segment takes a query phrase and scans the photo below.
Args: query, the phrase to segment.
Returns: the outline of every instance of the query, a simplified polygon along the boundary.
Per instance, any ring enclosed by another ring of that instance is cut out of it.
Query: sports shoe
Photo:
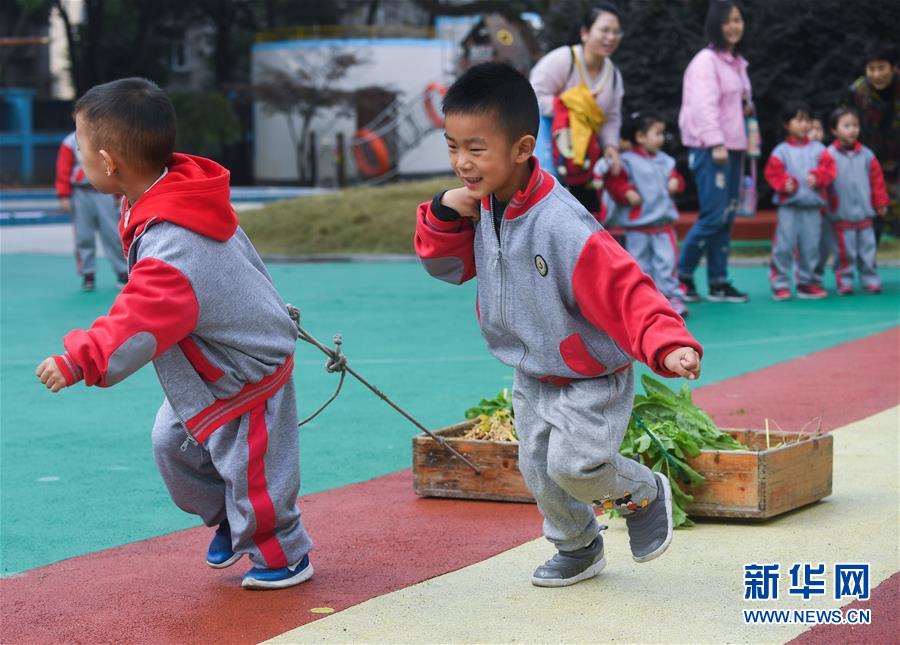
[[[875,295],[881,293],[882,289],[880,285],[869,285],[871,286],[864,287],[864,291],[869,294]]]
[[[117,280],[116,285],[118,289],[123,289],[126,284],[128,280],[128,273],[121,273],[117,275]]]
[[[785,301],[791,299],[791,293],[789,289],[785,288],[782,288],[773,290],[773,299],[776,301]]]
[[[568,586],[595,576],[605,568],[606,562],[602,535],[598,535],[588,546],[574,551],[559,551],[549,560],[535,570],[532,577],[532,583],[537,586],[546,587],[559,587]],[[602,526],[601,531],[608,527]]]
[[[797,295],[799,299],[819,300],[827,297],[827,291],[823,288],[814,284],[806,284],[797,286]]]
[[[846,296],[851,295],[855,292],[854,291],[853,287],[840,287],[838,290],[838,294],[841,296]]]
[[[666,476],[656,472],[658,493],[656,499],[652,501],[644,508],[635,511],[625,517],[633,559],[637,562],[642,563],[653,559],[665,552],[671,542],[673,531],[672,508],[672,497],[670,485]]]
[[[242,554],[234,552],[232,545],[230,526],[227,520],[224,520],[218,527],[212,539],[208,548],[206,559],[207,564],[211,567],[219,569],[229,567],[240,559]]]
[[[88,273],[83,275],[82,290],[85,291],[94,291],[96,287],[95,279],[95,275],[92,273]]]
[[[701,297],[697,291],[693,278],[681,276],[679,279],[682,292],[682,298],[686,303],[701,302]]]
[[[300,561],[290,566],[276,569],[258,568],[254,567],[245,575],[242,581],[242,587],[249,589],[279,589],[297,585],[311,578],[315,572],[307,554]]]
[[[735,288],[728,282],[710,286],[707,299],[712,302],[720,302],[743,303],[749,301],[749,297],[746,293],[740,292]]]

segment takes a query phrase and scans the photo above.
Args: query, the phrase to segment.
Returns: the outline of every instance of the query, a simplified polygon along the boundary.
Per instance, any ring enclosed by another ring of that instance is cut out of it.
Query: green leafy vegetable
[[[490,417],[496,412],[503,410],[508,411],[512,417],[512,404],[511,395],[509,389],[505,388],[493,399],[482,399],[479,404],[466,410],[465,415],[465,419],[473,419],[482,416]]]
[[[677,393],[652,377],[644,375],[640,378],[646,394],[635,394],[632,415],[620,448],[620,454],[638,460],[652,470],[666,474],[671,485],[673,496],[673,522],[676,527],[685,527],[693,525],[685,510],[694,498],[683,490],[682,485],[701,486],[706,479],[687,464],[687,459],[699,455],[702,450],[744,450],[748,448],[717,427],[710,417],[693,403],[690,390],[685,384]],[[482,399],[480,403],[464,412],[466,419],[484,417],[481,421],[491,423],[494,415],[501,417],[512,416],[512,404],[509,390],[505,389],[492,399]]]

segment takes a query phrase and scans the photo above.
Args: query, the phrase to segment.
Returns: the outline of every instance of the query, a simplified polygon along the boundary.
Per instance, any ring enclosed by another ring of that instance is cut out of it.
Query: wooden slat
[[[694,497],[692,504],[686,509],[689,515],[704,517],[755,517],[759,515],[760,489],[759,484],[758,453],[754,451],[704,451],[696,457],[688,459],[688,464],[706,478],[704,485],[696,487],[685,486],[685,491]]]
[[[770,450],[760,453],[762,500],[763,517],[771,517],[792,509],[809,504],[830,495],[832,490],[833,438],[827,434],[793,444],[789,443],[780,448]]]
[[[414,464],[413,469],[414,490],[417,495],[443,497],[485,499],[503,501],[534,502],[533,497],[526,487],[518,467],[518,443],[459,439],[475,422],[470,421],[440,430],[435,433],[447,440],[454,448],[481,468],[481,474],[477,473],[427,435],[416,436],[413,441]]]

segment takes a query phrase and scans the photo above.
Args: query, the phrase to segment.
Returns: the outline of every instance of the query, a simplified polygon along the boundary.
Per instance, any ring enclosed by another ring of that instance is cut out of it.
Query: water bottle
[[[745,175],[742,180],[739,208],[737,215],[743,217],[751,217],[755,214],[756,206],[756,197],[753,177],[749,175]]]
[[[746,118],[747,148],[747,156],[752,159],[760,157],[761,151],[761,139],[758,121],[754,115]]]

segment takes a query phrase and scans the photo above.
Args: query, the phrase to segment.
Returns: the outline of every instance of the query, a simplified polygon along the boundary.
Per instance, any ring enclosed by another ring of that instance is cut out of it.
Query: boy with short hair
[[[835,273],[839,295],[852,295],[854,287],[854,271],[858,269],[862,288],[867,293],[876,294],[881,292],[881,282],[876,265],[876,243],[873,225],[874,218],[885,214],[889,200],[881,167],[873,152],[858,141],[860,127],[858,114],[853,107],[841,106],[833,111],[830,120],[830,127],[835,140],[824,153],[835,166],[835,177],[829,192],[828,216],[835,243]]]
[[[299,462],[295,395],[292,377],[293,353],[298,332],[257,253],[240,227],[230,203],[229,172],[211,160],[172,152],[175,138],[175,113],[171,101],[153,82],[133,77],[93,87],[75,104],[76,132],[87,177],[99,192],[125,194],[120,229],[131,277],[106,316],[99,317],[88,330],[74,330],[64,337],[65,354],[46,358],[35,373],[53,393],[84,379],[86,385],[112,386],[152,360],[166,397],[153,426],[152,441],[157,464],[173,500],[182,510],[200,516],[207,526],[218,526],[207,553],[207,563],[214,568],[228,567],[247,553],[255,566],[242,579],[243,588],[283,588],[303,582],[314,574],[307,554],[313,546],[302,524],[296,502],[299,489]]]
[[[105,253],[116,275],[117,285],[120,289],[127,281],[127,266],[122,251],[117,229],[119,214],[115,195],[99,193],[90,184],[85,175],[74,131],[65,137],[57,153],[55,188],[62,211],[72,213],[75,237],[75,249],[77,270],[82,279],[82,290],[93,291],[96,286],[96,235],[99,234]]]
[[[790,300],[791,273],[797,248],[797,294],[800,299],[822,299],[828,294],[817,282],[815,271],[818,262],[822,223],[822,212],[826,204],[824,192],[834,177],[834,164],[823,154],[825,149],[821,142],[809,141],[808,134],[811,122],[809,107],[802,101],[792,101],[784,108],[781,121],[786,134],[786,139],[774,149],[765,167],[764,176],[775,192],[774,200],[778,207],[775,237],[773,242],[770,279],[774,301]]]
[[[613,224],[625,228],[625,247],[645,273],[651,277],[659,290],[668,300],[674,311],[684,318],[688,314],[677,273],[677,240],[673,225],[680,215],[671,196],[684,190],[685,181],[675,167],[675,160],[661,149],[665,141],[665,123],[661,116],[652,112],[636,112],[629,115],[623,126],[622,137],[633,145],[621,155],[622,169],[618,175],[608,173],[605,178],[606,187],[613,201],[619,206],[609,215],[607,225]]]
[[[487,63],[472,67],[455,82],[444,98],[445,132],[452,167],[465,186],[442,192],[418,207],[415,248],[429,274],[457,285],[478,275],[478,312],[481,329],[492,355],[515,369],[513,402],[519,445],[519,466],[545,520],[543,533],[559,552],[533,572],[532,584],[548,587],[566,586],[597,575],[606,564],[602,536],[591,505],[617,509],[626,517],[633,559],[642,563],[663,554],[672,539],[671,492],[667,478],[618,453],[633,405],[633,355],[664,376],[699,377],[701,348],[649,278],[582,205],[548,173],[540,168],[533,154],[539,117],[536,97],[527,80],[507,64]]]

